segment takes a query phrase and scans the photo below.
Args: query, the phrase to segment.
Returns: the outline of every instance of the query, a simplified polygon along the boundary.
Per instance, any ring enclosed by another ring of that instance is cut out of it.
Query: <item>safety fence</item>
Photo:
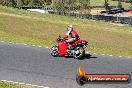
[[[95,15],[89,14],[83,14],[69,13],[62,13],[64,14],[60,13],[53,13],[55,14],[64,16],[68,16],[76,18],[88,19],[97,20],[97,21],[101,20],[107,22],[111,22],[125,24],[132,25],[132,16],[125,16],[124,14],[124,16],[117,14],[99,14]]]
[[[55,11],[55,9],[54,8],[44,7],[22,7],[18,9],[32,9],[30,8],[34,9],[37,8],[42,10],[49,11],[47,12],[51,14],[55,14],[59,15],[72,17],[76,18],[89,19],[98,20],[102,20],[108,22],[114,22],[124,24],[132,25],[132,16],[123,16],[116,14],[96,14],[98,15],[90,14],[81,14],[73,13],[63,12],[59,12]],[[104,8],[104,6],[93,6],[90,8],[100,8],[98,7],[103,8]],[[113,8],[115,8],[114,5]]]

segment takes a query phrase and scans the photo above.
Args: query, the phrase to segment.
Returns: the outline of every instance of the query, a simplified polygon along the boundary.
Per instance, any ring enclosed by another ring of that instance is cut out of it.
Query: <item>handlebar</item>
[[[60,34],[59,37],[60,38],[61,38]]]
[[[61,37],[59,34],[59,38],[57,40],[62,42],[68,39],[66,38],[68,37],[63,36],[65,37]]]

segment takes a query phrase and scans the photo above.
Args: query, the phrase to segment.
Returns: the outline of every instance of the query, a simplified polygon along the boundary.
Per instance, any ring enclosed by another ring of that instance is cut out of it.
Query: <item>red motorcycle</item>
[[[84,47],[87,47],[88,43],[86,40],[82,40],[78,39],[78,41],[74,42],[72,45],[72,49],[69,49],[69,47],[66,41],[68,39],[65,37],[61,38],[61,36],[59,36],[59,38],[57,40],[57,45],[53,46],[51,49],[51,54],[53,57],[64,56],[64,57],[68,56],[72,56],[76,59],[82,59],[83,55],[84,57],[85,52]]]

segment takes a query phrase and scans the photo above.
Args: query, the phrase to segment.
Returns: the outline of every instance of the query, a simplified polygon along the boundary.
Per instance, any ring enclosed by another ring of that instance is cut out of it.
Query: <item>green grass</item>
[[[2,82],[0,82],[0,88],[31,88],[33,87],[21,85],[8,83]]]
[[[20,42],[24,43],[31,44],[46,46],[51,46],[55,44],[55,41],[59,34],[62,35],[66,34],[66,26],[69,24],[73,24],[79,34],[81,39],[85,39],[89,41],[89,47],[85,49],[92,52],[93,52],[109,54],[127,56],[132,56],[132,27],[128,26],[118,26],[107,23],[106,22],[89,20],[85,19],[81,19],[77,18],[78,19],[73,18],[60,16],[56,15],[47,14],[43,14],[21,10],[16,9],[7,7],[0,6],[0,16],[0,40],[7,41]]]
[[[104,2],[105,0],[95,0],[95,1],[91,1],[91,4],[92,6],[104,6]],[[118,2],[116,1],[109,0],[109,4],[113,6],[118,6]],[[126,8],[132,5],[129,3],[122,2],[122,5],[123,7],[126,7]],[[95,1],[97,1],[95,2]]]

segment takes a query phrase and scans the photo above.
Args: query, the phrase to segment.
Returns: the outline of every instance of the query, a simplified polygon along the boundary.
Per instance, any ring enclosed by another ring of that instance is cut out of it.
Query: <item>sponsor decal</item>
[[[131,79],[131,76],[128,74],[87,74],[85,70],[80,66],[79,66],[77,75],[76,76],[76,80],[79,85],[83,85],[87,83],[87,84],[91,83],[91,84],[95,83],[100,84],[125,84],[123,83],[127,84],[125,83],[130,83]]]

